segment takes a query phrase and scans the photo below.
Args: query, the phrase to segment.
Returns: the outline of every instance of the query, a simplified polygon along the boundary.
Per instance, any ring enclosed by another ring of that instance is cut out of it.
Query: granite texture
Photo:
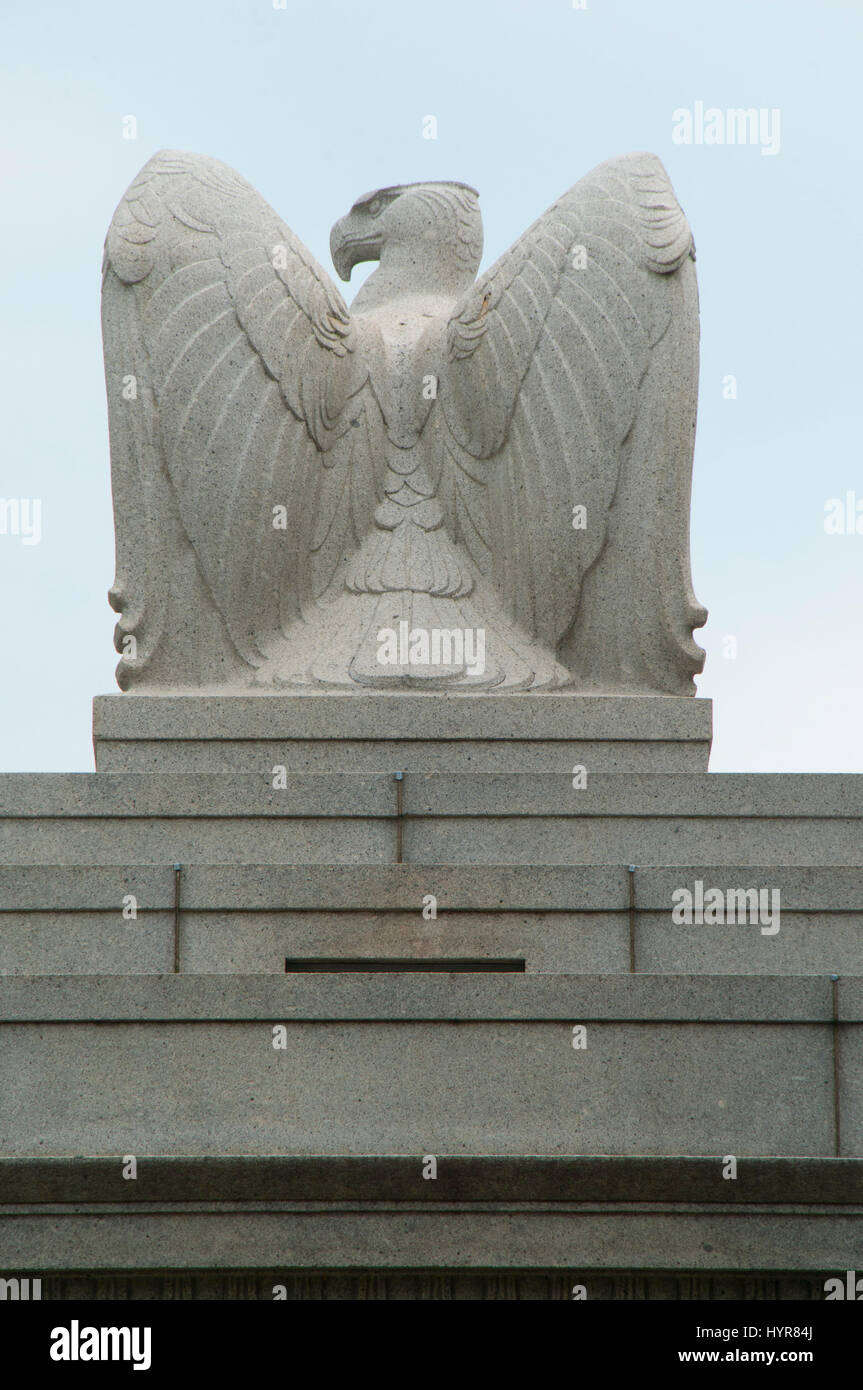
[[[11,774],[0,777],[0,864],[222,864],[226,865],[383,864],[401,859],[414,864],[657,865],[706,862],[729,865],[847,866],[860,863],[863,852],[863,777],[856,775],[621,774],[597,771],[582,790],[573,787],[571,774],[405,774],[399,782],[393,774],[290,775],[274,788],[271,767],[260,773]]]
[[[863,1155],[863,1120],[857,1083],[863,996],[859,981],[801,978],[631,976],[314,974],[297,976],[6,977],[0,979],[0,1121],[6,1156],[33,1154],[377,1154],[388,1153],[791,1155]],[[575,1023],[588,1027],[587,1048],[571,1046]],[[272,1047],[275,1023],[285,1026],[285,1050]]]
[[[124,695],[98,695],[93,702],[93,741],[184,740],[208,741],[288,739],[321,741],[468,740],[600,740],[710,741],[712,730],[712,700],[683,697],[609,697],[573,694],[512,695],[402,692],[397,695],[358,693],[348,698],[333,692],[297,695],[155,695],[140,699]]]
[[[581,1271],[634,1271],[692,1272],[824,1271],[823,1278],[859,1264],[859,1207],[844,1211],[814,1207],[720,1211],[644,1206],[626,1212],[568,1209],[555,1205],[544,1210],[412,1211],[206,1210],[106,1211],[102,1208],[31,1210],[3,1223],[7,1266],[26,1272],[58,1270],[130,1271],[271,1269],[290,1278],[293,1271],[348,1270],[566,1270],[571,1288]],[[711,1298],[714,1282],[706,1278],[690,1285],[689,1297]],[[660,1296],[677,1296],[679,1285],[672,1279]],[[500,1296],[512,1296],[504,1283]]]
[[[318,911],[335,914],[366,911],[418,914],[425,893],[436,893],[441,913],[625,912],[629,905],[629,877],[626,865],[545,865],[540,874],[530,865],[458,865],[397,864],[352,866],[332,865],[234,865],[203,863],[182,866],[183,911],[253,913]],[[172,865],[93,865],[0,865],[0,911],[11,913],[115,912],[127,892],[135,894],[143,911],[168,911],[174,902]],[[859,866],[794,866],[758,864],[747,858],[738,866],[750,876],[771,880],[780,890],[783,910],[825,918],[835,914],[856,918],[863,912],[863,878]],[[665,867],[635,866],[636,912],[658,913],[670,909],[672,890],[696,879],[723,887],[738,886],[738,868],[707,859]]]
[[[281,765],[289,774],[430,772],[556,772],[581,766],[593,771],[644,772],[703,772],[707,770],[712,732],[712,702],[684,697],[617,698],[575,695],[475,695],[452,694],[351,695],[189,696],[97,696],[93,703],[93,739],[97,772],[233,772],[260,773]]]
[[[367,988],[367,1000],[350,1008],[318,1003],[329,1019],[309,1020],[296,1003],[257,1021],[247,1018],[162,1021],[154,998],[140,1020],[109,1022],[104,1004],[72,1028],[64,1022],[3,1023],[0,1116],[5,1155],[49,1154],[335,1154],[426,1153],[830,1156],[835,1154],[833,1023],[781,1019],[798,1011],[791,1000],[775,1022],[764,1007],[758,1021],[706,1021],[710,1011],[676,1022],[661,1021],[662,1009],[631,999],[620,1020],[596,1020],[578,1009],[575,989],[567,1018],[541,1019],[539,1007],[497,1008],[504,1018],[476,1017],[477,1010],[441,998],[432,1018],[417,1018],[404,999],[374,1008],[375,989]],[[843,1157],[863,1156],[863,1116],[853,1098],[859,1027],[845,1024],[839,1085]],[[586,1022],[587,1049],[572,1048],[572,1025]],[[273,1049],[272,1024],[284,1021],[286,1050]],[[637,1003],[649,1024],[625,1016]],[[735,1015],[734,1000],[720,1011]]]
[[[230,866],[195,864],[181,870],[178,957],[180,971],[195,974],[284,974],[286,958],[500,959],[523,958],[527,973],[587,974],[640,972],[650,974],[854,975],[860,968],[863,931],[863,878],[856,868],[689,865],[670,869],[636,868],[631,905],[629,873],[623,866],[549,866],[540,876],[530,866]],[[174,868],[167,866],[0,866],[0,974],[32,975],[157,974],[171,971],[174,951]],[[767,882],[781,895],[781,930],[764,936],[756,924],[678,925],[671,917],[672,892],[696,881],[726,889]],[[422,917],[423,898],[431,892],[438,900],[438,916],[432,921]],[[122,904],[134,895],[137,917],[123,918]]]
[[[838,1206],[863,1205],[863,1159],[740,1158],[734,1182],[722,1179],[722,1161],[715,1156],[703,1157],[513,1156],[438,1155],[438,1178],[422,1186],[422,1162],[417,1155],[336,1156],[317,1154],[310,1157],[237,1155],[214,1157],[142,1155],[136,1183],[125,1181],[114,1157],[62,1157],[0,1158],[0,1206],[38,1200],[53,1203],[146,1202],[194,1202],[218,1196],[222,1201],[386,1201],[404,1203],[486,1202],[593,1202],[598,1203],[681,1202],[723,1206],[763,1204]]]
[[[258,772],[280,765],[290,774],[334,774],[348,767],[357,774],[392,773],[396,769],[409,773],[500,771],[503,763],[512,772],[560,773],[561,768],[583,767],[594,770],[640,773],[654,771],[689,773],[706,772],[710,746],[708,740],[568,740],[416,739],[410,740],[366,739],[242,740],[98,739],[95,743],[96,770],[101,773],[230,772]]]
[[[423,1183],[420,1154],[397,1156],[312,1156],[140,1157],[137,1180],[123,1181],[116,1157],[1,1159],[0,1164],[0,1233],[17,1269],[43,1274],[43,1297],[272,1299],[274,1283],[287,1284],[290,1297],[570,1298],[572,1282],[586,1282],[589,1298],[823,1298],[824,1274],[854,1265],[853,1248],[861,1204],[860,1159],[740,1158],[735,1182],[722,1181],[720,1157],[439,1156],[437,1180]],[[622,1276],[616,1259],[629,1256],[641,1274]],[[418,1265],[426,1272],[394,1276],[391,1271]],[[71,1268],[101,1275],[56,1275]],[[279,1236],[286,1247],[273,1253]]]
[[[557,773],[575,766],[611,771],[706,771],[712,735],[712,701],[678,696],[523,695],[404,694],[392,695],[150,695],[142,699],[100,694],[93,702],[93,742],[97,771],[108,773],[174,771],[258,771],[282,764],[291,773],[390,773],[394,771],[537,771]]]
[[[477,818],[470,820],[443,817],[421,822],[404,820],[402,852],[405,863],[430,866],[509,864],[545,869],[561,865],[668,865],[705,862],[728,866],[755,864],[767,866],[767,877],[760,880],[762,888],[774,883],[769,865],[847,866],[860,859],[861,820],[802,819],[631,817]],[[0,825],[0,861],[8,865],[124,865],[134,862],[156,865],[221,863],[226,866],[395,865],[398,852],[398,828],[394,818],[325,817],[309,820],[288,816],[202,818],[140,817],[8,820]]]
[[[407,819],[516,817],[525,818],[765,819],[852,821],[863,819],[863,774],[648,774],[596,772],[582,789],[574,789],[570,771],[556,773],[404,774],[402,810]],[[0,817],[19,820],[54,818],[201,818],[286,817],[310,819],[323,817],[392,818],[398,814],[394,774],[289,774],[283,787],[274,788],[271,767],[254,773],[0,774]]]
[[[526,973],[594,974],[598,972],[690,975],[849,975],[860,968],[863,913],[794,913],[783,906],[779,934],[763,936],[755,924],[677,927],[667,911],[660,914],[637,910],[631,922],[628,911],[588,912],[447,911],[431,925],[414,909],[409,912],[203,912],[181,906],[178,949],[179,970],[189,974],[284,974],[287,960],[343,958],[359,967],[365,958],[426,961],[523,959]],[[171,971],[174,951],[173,913],[140,910],[135,922],[122,919],[117,909],[111,912],[4,912],[0,918],[0,973],[23,975],[159,974]]]
[[[177,1022],[297,1020],[385,1020],[389,1021],[526,1020],[687,1023],[830,1024],[834,1015],[833,987],[830,978],[694,977],[684,983],[669,976],[463,976],[369,974],[312,974],[278,980],[266,975],[236,976],[228,983],[218,976],[166,975],[146,978],[123,976],[0,978],[0,1026],[27,1023],[133,1023],[160,1020]],[[839,1018],[846,1023],[863,1021],[863,996],[842,980],[839,991]]]

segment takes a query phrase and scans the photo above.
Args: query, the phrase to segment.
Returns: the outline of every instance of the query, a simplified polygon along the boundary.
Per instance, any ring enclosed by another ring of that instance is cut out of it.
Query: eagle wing
[[[302,244],[247,182],[220,161],[164,150],[149,161],[121,200],[106,238],[103,283],[103,324],[117,542],[117,577],[109,599],[121,615],[115,641],[123,656],[117,674],[119,685],[207,685],[247,678],[278,651],[286,627],[331,585],[369,527],[381,484],[380,412],[369,388],[366,354],[340,293]]]
[[[704,657],[690,635],[707,617],[693,595],[689,573],[688,513],[697,388],[698,314],[692,235],[661,162],[651,154],[634,154],[603,163],[556,202],[464,296],[449,322],[448,358],[432,423],[438,492],[453,536],[464,544],[518,625],[553,651],[583,689],[691,692]]]

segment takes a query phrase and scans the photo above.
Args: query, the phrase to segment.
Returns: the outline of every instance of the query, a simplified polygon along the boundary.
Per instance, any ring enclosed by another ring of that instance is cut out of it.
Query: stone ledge
[[[508,1021],[739,1023],[831,1024],[834,1018],[834,987],[829,977],[633,975],[628,976],[443,974],[414,976],[402,973],[306,974],[295,976],[152,975],[148,976],[8,976],[0,978],[0,1023],[203,1022],[271,1020],[310,1021]],[[838,982],[837,1017],[842,1023],[863,1022],[863,979],[850,976]]]
[[[574,790],[570,771],[563,773],[406,773],[402,781],[403,817],[408,821],[517,817],[534,818],[702,819],[828,821],[863,818],[863,774],[746,774],[593,772],[585,788]],[[269,767],[258,773],[49,773],[0,775],[0,818],[151,818],[166,821],[197,817],[224,819],[271,817],[295,820],[346,817],[395,819],[397,812],[395,773],[329,773],[288,775],[285,787],[274,788]]]
[[[119,1157],[66,1157],[0,1158],[0,1204],[229,1202],[388,1201],[417,1203],[494,1202],[636,1203],[809,1206],[834,1205],[863,1207],[863,1158],[739,1158],[736,1180],[722,1179],[723,1157],[489,1156],[437,1155],[437,1179],[423,1180],[421,1154],[368,1156],[139,1156],[136,1182],[123,1180]]]
[[[93,740],[186,739],[371,739],[475,739],[646,739],[710,741],[712,733],[712,700],[685,696],[612,696],[569,694],[462,694],[436,691],[387,694],[326,693],[293,695],[276,694],[104,695],[93,699]]]
[[[435,892],[440,912],[593,912],[622,913],[629,908],[629,876],[625,865],[510,865],[386,864],[233,865],[199,863],[183,866],[181,886],[183,912],[223,911],[289,913],[293,911],[418,913],[424,894]],[[757,885],[780,889],[782,912],[863,914],[863,874],[858,866],[792,866],[743,863],[736,865],[696,864],[673,866],[636,865],[635,888],[637,913],[670,913],[673,889],[696,882],[725,889]],[[5,912],[117,912],[124,894],[135,893],[141,913],[172,911],[174,887],[172,864],[134,865],[0,865],[0,925]]]
[[[257,739],[98,739],[95,744],[96,771],[100,773],[259,773],[276,765],[285,765],[288,775],[335,774],[349,768],[353,774],[391,774],[395,768],[411,774],[480,772],[497,773],[504,765],[509,772],[558,774],[577,765],[598,771],[638,774],[648,772],[707,773],[710,745],[707,739],[476,739]]]
[[[145,1213],[132,1207],[103,1216],[90,1211],[0,1216],[6,1268],[25,1276],[53,1271],[282,1270],[287,1274],[305,1270],[531,1270],[675,1272],[823,1271],[824,1275],[840,1275],[860,1262],[860,1216],[831,1208],[796,1213],[777,1210],[764,1214],[745,1207],[726,1212],[707,1206],[672,1211],[611,1208],[581,1212],[508,1210],[503,1203],[498,1211],[455,1210],[445,1208],[294,1211],[187,1211]]]

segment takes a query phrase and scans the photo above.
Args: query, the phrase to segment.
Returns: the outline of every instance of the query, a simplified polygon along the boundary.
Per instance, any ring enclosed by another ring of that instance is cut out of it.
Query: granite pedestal
[[[95,702],[96,774],[0,777],[0,1272],[43,1277],[48,1297],[270,1297],[278,1284],[292,1297],[566,1297],[580,1283],[591,1297],[820,1298],[824,1279],[859,1265],[863,1192],[863,777],[709,775],[710,703],[704,700],[549,696],[239,696],[104,696]],[[673,916],[674,892],[696,885],[780,893],[779,930],[755,921],[680,924]]]

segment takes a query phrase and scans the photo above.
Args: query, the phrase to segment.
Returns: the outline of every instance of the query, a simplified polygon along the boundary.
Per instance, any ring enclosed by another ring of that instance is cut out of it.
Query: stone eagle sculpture
[[[330,234],[333,264],[345,281],[359,261],[379,261],[349,309],[327,274],[254,189],[225,164],[195,154],[159,152],[132,182],[110,223],[104,257],[103,324],[117,549],[116,580],[108,598],[117,613],[118,682],[123,689],[472,689],[691,694],[704,658],[691,633],[707,619],[691,588],[688,531],[697,388],[698,312],[692,235],[659,158],[642,152],[610,160],[576,183],[478,280],[483,238],[477,192],[462,182],[423,182],[382,188],[358,199]]]

